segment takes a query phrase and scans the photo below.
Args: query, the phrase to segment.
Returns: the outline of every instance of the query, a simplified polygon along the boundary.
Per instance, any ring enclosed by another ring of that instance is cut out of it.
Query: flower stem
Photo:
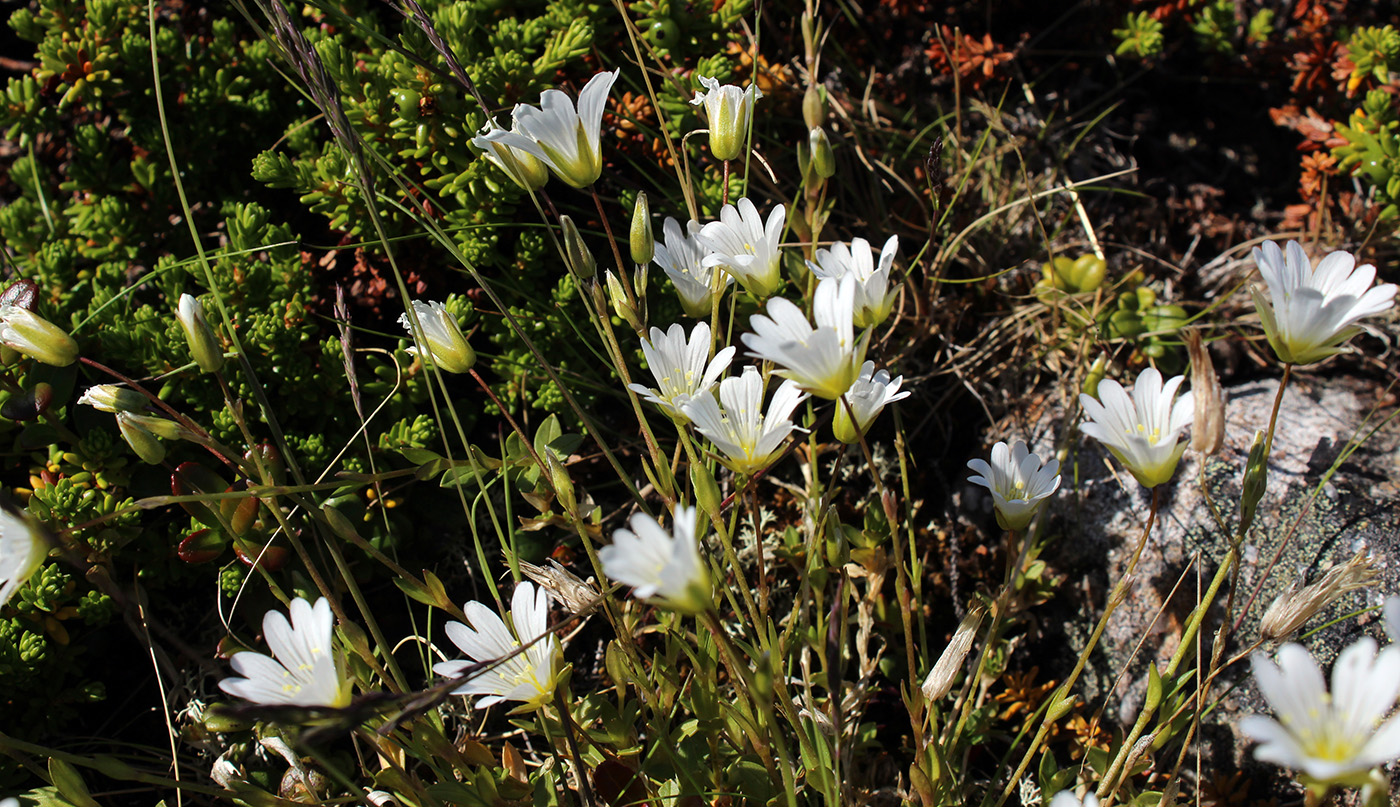
[[[628,303],[633,309],[637,308],[636,298],[629,273],[625,270],[625,265],[617,242],[595,186],[590,186],[590,191],[614,257],[622,285],[626,295]]]

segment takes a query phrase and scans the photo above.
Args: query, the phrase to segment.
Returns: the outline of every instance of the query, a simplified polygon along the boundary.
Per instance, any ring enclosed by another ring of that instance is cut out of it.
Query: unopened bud
[[[822,127],[826,121],[827,115],[827,109],[825,95],[825,88],[813,83],[808,86],[803,98],[802,109],[804,120],[810,129]]]
[[[631,221],[629,245],[632,259],[636,264],[644,266],[652,260],[654,253],[654,238],[647,197],[645,192],[640,192],[637,197]]]
[[[176,311],[177,318],[184,332],[193,359],[203,372],[214,373],[220,370],[224,363],[223,352],[213,331],[206,319],[202,305],[196,298],[188,294],[181,294]]]
[[[1293,583],[1290,588],[1278,596],[1266,611],[1261,621],[1261,635],[1264,639],[1281,640],[1290,636],[1302,627],[1307,621],[1330,605],[1346,593],[1368,587],[1380,576],[1380,572],[1372,565],[1367,552],[1361,551],[1345,563],[1331,569],[1313,584],[1303,587],[1300,580]]]
[[[1205,347],[1197,330],[1193,328],[1185,331],[1184,335],[1190,362],[1194,409],[1194,416],[1190,444],[1191,449],[1204,455],[1212,455],[1218,452],[1223,442],[1225,431],[1225,395],[1213,366],[1209,350]]]
[[[560,222],[563,232],[565,258],[569,271],[581,280],[592,279],[596,274],[596,262],[591,252],[584,242],[576,226],[569,215],[560,215]]]
[[[635,330],[642,330],[642,325],[637,313],[627,297],[621,281],[610,270],[605,272],[605,284],[609,302],[615,313],[624,320]]]
[[[67,366],[76,361],[78,354],[78,345],[64,330],[24,308],[13,305],[2,305],[0,309],[0,343],[18,352],[45,364],[61,367]]]
[[[132,418],[136,417],[131,412],[117,412],[116,417],[119,430],[123,438],[143,462],[150,464],[160,464],[165,459],[165,448],[157,437],[137,421]]]
[[[189,430],[174,421],[159,417],[127,411],[118,414],[124,415],[124,419],[139,426],[157,437],[168,440],[181,440],[188,439],[193,436]]]
[[[1098,398],[1098,385],[1106,375],[1108,367],[1108,358],[1106,353],[1100,355],[1091,365],[1085,376],[1081,389],[1082,393]]]
[[[809,130],[809,144],[812,166],[818,176],[827,180],[835,174],[835,164],[831,144],[823,128],[816,127]]]
[[[551,484],[556,496],[566,512],[573,513],[577,505],[574,485],[568,471],[554,453],[546,448],[543,453]]]
[[[1267,488],[1269,443],[1264,430],[1259,430],[1254,439],[1245,468],[1242,488],[1240,509],[1241,519],[1239,534],[1244,535],[1252,524],[1259,503]]]
[[[979,605],[968,612],[959,625],[953,637],[924,681],[921,688],[926,699],[931,702],[939,700],[949,693],[962,667],[985,614],[985,608]]]
[[[103,384],[91,387],[78,399],[78,403],[92,406],[101,411],[112,413],[123,411],[141,411],[148,401],[145,395],[130,389],[116,385]]]

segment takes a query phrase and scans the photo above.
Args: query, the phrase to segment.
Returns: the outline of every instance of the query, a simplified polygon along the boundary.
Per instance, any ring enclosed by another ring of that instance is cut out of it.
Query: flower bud
[[[809,130],[809,146],[811,154],[811,164],[817,175],[823,179],[828,179],[835,174],[835,168],[834,157],[829,140],[823,128],[817,127]]]
[[[143,462],[150,464],[160,464],[165,458],[165,448],[158,438],[143,425],[134,419],[134,415],[129,412],[117,412],[116,418],[119,429],[123,438]]]
[[[628,299],[625,290],[617,276],[610,271],[605,271],[605,282],[607,296],[613,310],[635,330],[643,330],[643,326],[635,309]]]
[[[955,681],[975,638],[986,609],[980,605],[968,612],[959,625],[953,637],[922,684],[922,691],[928,702],[936,701],[947,695]]]
[[[77,403],[89,405],[101,411],[112,413],[123,411],[139,411],[144,409],[148,400],[145,395],[130,389],[118,385],[102,384],[91,387],[78,399]]]
[[[413,300],[412,305],[422,330],[423,342],[418,342],[415,336],[415,346],[409,348],[410,353],[421,355],[424,342],[434,364],[441,370],[452,373],[465,373],[475,365],[476,355],[463,334],[455,318],[441,302]],[[400,315],[399,323],[413,336],[412,324],[407,313]]]
[[[127,411],[121,413],[127,421],[139,426],[157,437],[168,440],[178,440],[189,439],[192,435],[187,429],[174,421],[163,418]]]
[[[825,88],[815,84],[810,84],[805,92],[802,104],[802,109],[804,120],[810,129],[823,127],[827,117],[827,109]]]
[[[517,185],[528,192],[538,191],[547,183],[549,176],[549,168],[542,160],[527,151],[497,140],[490,139],[486,135],[499,128],[494,120],[489,122],[482,135],[475,137],[472,143],[482,149],[485,157],[497,166]],[[511,132],[518,131],[518,126],[513,125]]]
[[[1108,358],[1106,352],[1095,359],[1088,371],[1082,384],[1081,392],[1098,398],[1098,386],[1105,376],[1108,366]]]
[[[210,373],[218,372],[224,364],[223,352],[214,334],[205,317],[203,307],[196,298],[189,294],[182,294],[179,300],[176,313],[177,318],[185,334],[192,357],[203,372]]]
[[[1190,444],[1191,449],[1204,455],[1211,455],[1217,453],[1223,442],[1225,430],[1225,396],[1214,368],[1210,354],[1195,328],[1184,332],[1190,362],[1194,407],[1194,416]]]
[[[1241,517],[1239,535],[1245,534],[1251,526],[1255,516],[1258,504],[1267,488],[1269,440],[1266,439],[1265,431],[1261,429],[1257,432],[1250,450],[1243,477],[1240,509]]]
[[[0,343],[20,353],[46,364],[62,367],[72,364],[78,357],[78,347],[75,341],[62,329],[24,308],[4,304],[0,309]]]
[[[560,215],[560,222],[563,232],[566,263],[570,272],[577,278],[581,280],[587,280],[596,276],[596,261],[581,236],[571,217],[567,215]]]
[[[645,192],[640,192],[637,197],[634,208],[630,229],[630,250],[632,259],[636,264],[644,266],[652,260],[654,253],[654,239],[647,197]]]

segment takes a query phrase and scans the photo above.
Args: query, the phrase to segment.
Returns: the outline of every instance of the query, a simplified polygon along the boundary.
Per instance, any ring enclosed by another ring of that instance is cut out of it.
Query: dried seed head
[[[1196,329],[1191,329],[1184,332],[1191,368],[1191,384],[1194,395],[1194,416],[1190,444],[1191,449],[1204,455],[1212,455],[1218,452],[1223,442],[1225,427],[1225,397],[1209,353]]]
[[[957,629],[952,639],[922,684],[922,692],[929,701],[936,701],[948,694],[961,670],[986,610],[979,605],[968,612]]]
[[[601,594],[592,584],[592,579],[586,582],[570,572],[556,561],[551,559],[548,566],[540,566],[521,560],[520,565],[521,571],[538,585],[568,612],[580,616],[590,613],[595,609],[601,600]]]
[[[1262,638],[1270,640],[1283,640],[1299,630],[1307,621],[1348,592],[1368,587],[1381,574],[1372,564],[1368,554],[1363,550],[1346,562],[1331,569],[1317,581],[1305,587],[1301,586],[1301,579],[1295,582],[1274,600],[1263,616],[1260,629]]]

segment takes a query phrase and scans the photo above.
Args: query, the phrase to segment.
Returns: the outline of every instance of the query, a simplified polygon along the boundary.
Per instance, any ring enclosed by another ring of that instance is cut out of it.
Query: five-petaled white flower
[[[1326,255],[1315,268],[1298,242],[1290,240],[1283,251],[1273,241],[1253,250],[1253,257],[1268,287],[1268,298],[1256,287],[1250,288],[1269,342],[1282,363],[1311,364],[1342,351],[1345,343],[1359,331],[1354,324],[1364,317],[1384,312],[1393,306],[1398,287],[1394,284],[1372,285],[1376,274],[1374,266],[1367,264],[1357,267],[1352,253],[1336,251]]]
[[[754,101],[763,95],[753,83],[746,90],[734,85],[720,85],[716,78],[700,76],[699,81],[706,88],[706,92],[697,91],[690,104],[699,105],[703,103],[709,128],[710,145],[712,154],[717,160],[733,160],[742,154],[751,120]]]
[[[630,389],[661,408],[673,418],[684,418],[681,408],[685,402],[710,389],[729,366],[736,351],[736,347],[730,346],[723,349],[711,359],[710,354],[712,345],[709,325],[702,321],[697,324],[688,339],[682,325],[672,324],[665,334],[653,326],[650,331],[650,340],[642,339],[642,349],[657,384],[656,390],[637,383],[629,384]]]
[[[49,545],[45,539],[26,517],[5,507],[0,507],[0,606],[4,606],[42,564],[48,553]]]
[[[858,378],[844,395],[845,403],[837,402],[833,423],[833,432],[838,439],[847,444],[857,443],[886,405],[910,396],[908,391],[900,392],[903,376],[891,377],[887,370],[874,371],[874,361],[867,361],[861,366]],[[846,404],[851,407],[847,412]],[[855,421],[850,417],[853,412]]]
[[[1391,645],[1377,653],[1377,642],[1365,636],[1343,650],[1334,663],[1330,695],[1319,665],[1306,648],[1292,643],[1283,645],[1277,652],[1277,667],[1262,653],[1256,652],[1251,659],[1255,681],[1279,719],[1256,715],[1245,716],[1240,723],[1241,730],[1260,743],[1253,753],[1257,759],[1300,770],[1308,778],[1319,784],[1364,785],[1370,769],[1400,757],[1400,716],[1384,720],[1400,691],[1400,646]]]
[[[762,413],[765,384],[758,370],[752,366],[746,366],[739,378],[728,378],[719,383],[719,396],[722,406],[715,400],[712,390],[694,397],[682,407],[683,413],[690,418],[697,429],[723,453],[722,461],[731,469],[742,474],[753,474],[763,469],[777,458],[788,435],[797,427],[789,418],[794,409],[806,397],[792,381],[785,381],[778,389],[769,405],[766,415]]]
[[[1139,374],[1131,398],[1118,382],[1108,378],[1099,383],[1099,400],[1085,393],[1079,397],[1088,419],[1081,428],[1085,434],[1098,440],[1146,487],[1151,488],[1166,482],[1171,478],[1188,443],[1178,441],[1182,431],[1192,423],[1194,415],[1193,395],[1188,391],[1173,403],[1176,392],[1185,379],[1183,375],[1174,377],[1163,384],[1162,375],[1154,368],[1148,367]]]
[[[754,204],[748,198],[741,198],[737,204],[727,204],[722,208],[720,221],[708,223],[701,228],[697,236],[701,245],[712,252],[703,259],[705,267],[721,267],[755,297],[764,298],[774,293],[782,283],[780,241],[785,221],[785,208],[780,204],[771,211],[765,223]]]
[[[472,143],[483,151],[484,156],[503,171],[513,182],[526,191],[537,191],[547,183],[550,169],[539,157],[527,150],[487,136],[492,132],[502,128],[492,119],[481,133],[472,139]],[[513,123],[512,129],[523,136],[517,121]]]
[[[440,662],[432,667],[436,674],[449,677],[470,674],[464,683],[453,690],[453,694],[488,696],[475,701],[475,708],[483,708],[505,700],[523,701],[527,707],[537,708],[552,698],[556,684],[557,662],[562,653],[558,639],[550,630],[548,624],[548,594],[527,581],[515,587],[510,614],[514,636],[496,611],[477,601],[466,602],[463,610],[471,626],[452,621],[446,627],[447,635],[471,660]]]
[[[1021,531],[1027,527],[1045,499],[1057,490],[1061,481],[1058,460],[1052,459],[1042,465],[1041,457],[1031,453],[1024,441],[1017,441],[1011,448],[1004,442],[998,442],[993,447],[990,464],[979,458],[970,460],[967,466],[977,474],[969,478],[970,482],[987,487],[992,494],[998,523],[1006,530]]]
[[[849,275],[857,278],[854,307],[854,321],[857,328],[875,327],[886,320],[891,312],[895,296],[895,291],[889,288],[889,277],[894,257],[898,247],[898,236],[891,236],[883,246],[877,266],[873,260],[871,246],[864,238],[854,238],[849,246],[843,242],[836,242],[828,249],[817,249],[815,263],[808,261],[808,266],[817,277],[839,279]]]
[[[698,236],[701,226],[693,220],[687,223],[686,232],[682,232],[679,222],[674,217],[667,217],[663,225],[663,241],[655,242],[653,261],[662,268],[675,287],[683,309],[688,316],[707,319],[712,313],[714,294],[733,282],[733,278],[725,272],[705,263],[705,259],[710,253],[699,241]]]
[[[856,279],[848,276],[840,280],[828,279],[819,281],[813,299],[813,326],[797,305],[783,298],[769,299],[766,315],[756,314],[750,317],[751,333],[742,334],[741,339],[750,350],[748,355],[776,363],[779,374],[794,381],[805,391],[829,400],[839,399],[858,378],[868,342],[868,331],[858,339],[854,336],[853,311]]]
[[[697,529],[697,511],[695,507],[677,506],[674,517],[673,533],[660,526],[656,519],[644,513],[637,513],[630,518],[630,529],[619,529],[614,532],[612,544],[599,550],[599,558],[607,575],[621,583],[634,587],[633,595],[640,599],[659,597],[668,608],[684,613],[701,613],[714,603],[709,571],[699,552]]]
[[[467,341],[454,317],[441,302],[413,300],[412,304],[420,325],[427,349],[435,365],[444,372],[463,373],[471,369],[476,359],[476,354]],[[399,319],[399,324],[413,336],[413,329],[408,314],[404,312]],[[407,349],[410,354],[421,355],[421,343]]]
[[[601,175],[602,165],[600,136],[602,118],[609,92],[620,71],[598,73],[585,86],[579,95],[577,108],[564,92],[554,89],[544,90],[539,108],[520,103],[513,109],[513,130],[494,129],[481,136],[488,141],[503,143],[534,155],[540,159],[565,183],[580,189],[590,187]]]
[[[351,684],[344,677],[333,646],[334,617],[328,600],[320,597],[314,606],[301,597],[290,602],[291,622],[278,610],[268,611],[263,620],[263,636],[273,656],[250,651],[238,652],[231,660],[232,668],[244,678],[226,678],[218,684],[224,692],[259,704],[278,705],[343,707],[350,702]]]

